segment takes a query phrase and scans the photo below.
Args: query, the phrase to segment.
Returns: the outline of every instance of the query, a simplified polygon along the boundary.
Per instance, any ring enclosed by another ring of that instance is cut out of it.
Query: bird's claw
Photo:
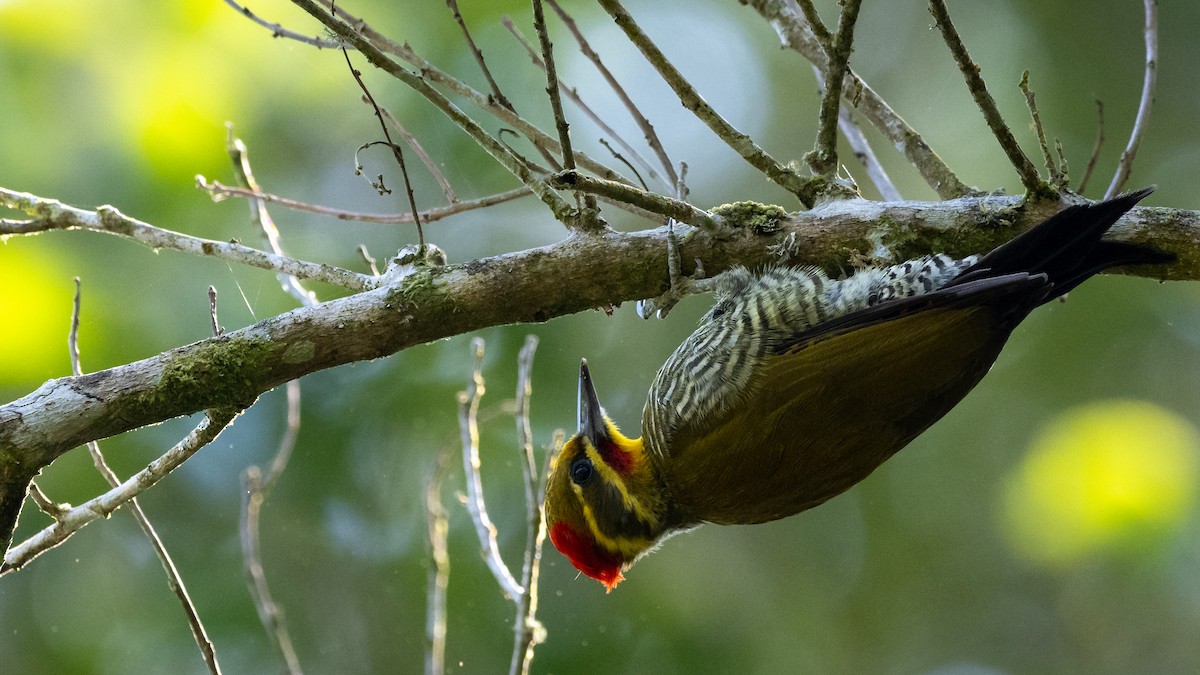
[[[656,297],[644,299],[637,301],[637,311],[639,316],[644,319],[648,319],[654,316],[661,319],[665,318],[678,302],[689,296],[712,291],[713,287],[713,279],[706,278],[702,262],[695,258],[696,269],[691,277],[679,276],[673,276],[671,280],[671,286],[668,291]]]

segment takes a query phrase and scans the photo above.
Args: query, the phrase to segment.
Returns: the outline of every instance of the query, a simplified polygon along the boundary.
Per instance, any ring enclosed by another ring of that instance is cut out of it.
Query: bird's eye
[[[581,486],[585,485],[591,481],[595,472],[594,466],[590,458],[582,457],[572,463],[570,469],[571,478],[574,483]]]

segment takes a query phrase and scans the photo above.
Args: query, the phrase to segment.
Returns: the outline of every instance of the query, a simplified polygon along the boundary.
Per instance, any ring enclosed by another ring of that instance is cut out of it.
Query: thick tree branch
[[[638,232],[577,235],[555,245],[482,259],[455,266],[420,268],[390,285],[296,310],[137,362],[89,374],[51,380],[27,396],[0,407],[0,540],[7,542],[30,480],[59,455],[85,443],[208,408],[245,408],[263,392],[303,375],[343,364],[382,357],[411,346],[496,325],[533,322],[659,294],[668,289],[666,228]],[[849,252],[907,258],[936,250],[961,256],[989,249],[1061,207],[1048,201],[1022,205],[1019,197],[972,197],[944,202],[898,202],[840,201],[780,219],[758,205],[743,203],[717,209],[727,227],[717,232],[694,230],[682,238],[682,260],[700,259],[710,275],[736,264],[753,266],[782,262],[816,265],[836,273],[846,267]],[[1116,238],[1149,243],[1179,256],[1177,263],[1135,272],[1158,279],[1200,279],[1200,212],[1138,206],[1112,230]]]

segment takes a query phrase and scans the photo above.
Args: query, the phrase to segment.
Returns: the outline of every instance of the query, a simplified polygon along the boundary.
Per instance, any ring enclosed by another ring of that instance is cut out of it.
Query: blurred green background
[[[534,661],[535,672],[1187,673],[1200,671],[1200,523],[1196,497],[1200,446],[1200,285],[1107,276],[1038,311],[1019,329],[988,379],[949,416],[855,489],[812,512],[761,527],[700,527],[640,562],[619,589],[607,596],[548,546],[543,567],[540,616],[549,632]],[[242,202],[214,203],[193,185],[194,174],[232,183],[223,123],[233,122],[267,191],[361,211],[404,211],[403,196],[379,197],[353,170],[353,149],[380,134],[339,53],[273,38],[218,0],[161,3],[0,0],[0,185],[88,207],[109,203],[149,223],[199,236],[259,243]],[[264,563],[308,673],[418,672],[422,667],[427,569],[422,485],[440,449],[454,446],[456,393],[467,383],[470,335],[304,378],[303,428],[294,458],[263,512]],[[91,233],[57,233],[0,241],[0,399],[8,402],[69,371],[66,343],[74,276],[83,283],[82,360],[87,371],[121,364],[208,336],[207,286],[219,289],[221,324],[232,330],[294,306],[271,275]],[[14,673],[203,672],[202,662],[157,561],[130,517],[121,511],[0,582],[0,669]],[[1142,79],[1141,2],[951,2],[961,32],[1025,148],[1035,150],[1017,80],[1028,67],[1048,132],[1061,140],[1077,181],[1096,138],[1095,98],[1105,101],[1107,142],[1089,196],[1103,192],[1132,122]],[[258,622],[244,582],[237,527],[242,469],[269,461],[285,424],[283,391],[268,393],[217,441],[142,499],[182,572],[228,673],[280,672],[281,664]],[[780,158],[800,158],[811,146],[818,93],[810,70],[753,11],[729,0],[671,4],[630,0],[628,7],[715,107]],[[637,320],[631,307],[485,331],[486,409],[513,395],[517,350],[529,332],[541,338],[534,369],[533,426],[539,445],[573,423],[578,358],[587,356],[609,413],[632,432],[653,373],[707,306],[694,297],[664,322]],[[1017,192],[1020,186],[975,109],[922,3],[866,3],[851,63],[971,185]],[[1158,99],[1130,186],[1159,185],[1148,204],[1200,209],[1199,45],[1200,4],[1162,4]],[[693,122],[592,2],[565,2],[655,125],[674,159],[688,161],[693,201],[703,206],[751,198],[797,206]],[[451,518],[447,665],[455,673],[492,673],[508,668],[513,613],[484,569],[467,515],[454,498],[463,477],[455,470],[444,491]],[[419,137],[465,198],[516,185],[428,105],[389,79],[362,66],[373,93]],[[528,200],[430,225],[426,234],[456,262],[555,242],[564,230]],[[443,68],[483,89],[483,82],[442,0],[357,1],[346,6]],[[354,249],[361,242],[381,259],[415,239],[410,228],[337,221],[275,208],[285,248],[292,256],[364,269]],[[547,122],[541,76],[500,24],[503,15],[529,26],[526,2],[461,0],[463,12],[510,99],[531,119]],[[488,422],[482,438],[485,489],[508,564],[518,567],[525,522],[511,418]],[[641,136],[553,20],[562,76],[632,142]],[[111,465],[126,477],[180,438],[195,420],[176,420],[103,442]],[[105,488],[79,449],[47,469],[39,483],[55,499],[79,504]],[[934,198],[918,177],[873,134],[878,152],[906,198]],[[316,23],[282,0],[261,0],[251,10],[302,32],[317,33]],[[572,111],[574,140],[602,158],[595,128]],[[387,156],[368,150],[365,171],[401,183]],[[21,539],[49,522],[30,507],[17,530]],[[417,175],[420,205],[441,203],[432,181]],[[613,226],[633,230],[647,224],[608,210]]]

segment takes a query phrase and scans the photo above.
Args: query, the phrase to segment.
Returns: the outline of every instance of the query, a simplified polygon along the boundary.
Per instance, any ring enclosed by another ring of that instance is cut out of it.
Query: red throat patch
[[[603,549],[592,537],[582,534],[566,523],[561,522],[555,524],[548,534],[554,545],[580,572],[601,582],[610,593],[624,578],[621,572],[623,561],[619,555]]]

